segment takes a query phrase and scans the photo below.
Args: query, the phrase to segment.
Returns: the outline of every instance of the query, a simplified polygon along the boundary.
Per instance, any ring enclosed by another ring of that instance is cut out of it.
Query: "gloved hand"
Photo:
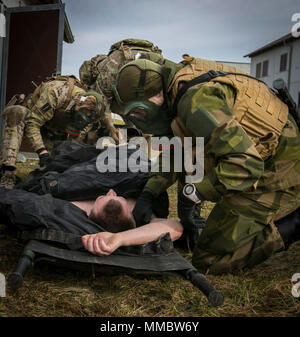
[[[50,156],[49,153],[42,153],[44,154],[39,154],[39,161],[40,169],[43,170],[45,169],[48,164],[50,160]]]
[[[134,218],[136,223],[136,227],[141,226],[146,224],[149,223],[152,215],[152,210],[153,196],[151,192],[147,191],[143,191],[137,200],[134,208],[132,212]]]
[[[177,240],[174,243],[174,247],[177,248],[184,250],[187,250],[192,252],[197,244],[199,237],[203,229],[204,228],[199,227],[191,230],[185,229],[184,230],[182,236]]]
[[[183,249],[187,249],[192,251],[196,245],[199,237],[202,231],[205,226],[205,219],[201,217],[200,213],[201,209],[200,204],[196,204],[192,201],[183,195],[182,191],[178,191],[178,214],[181,223],[184,229],[183,235],[181,236],[179,240],[175,241],[174,245],[179,248]]]
[[[178,201],[177,206],[178,216],[185,230],[186,229],[192,229],[196,227],[196,226],[194,222],[194,216],[195,208],[196,204],[194,202],[183,195],[182,191],[178,191]]]

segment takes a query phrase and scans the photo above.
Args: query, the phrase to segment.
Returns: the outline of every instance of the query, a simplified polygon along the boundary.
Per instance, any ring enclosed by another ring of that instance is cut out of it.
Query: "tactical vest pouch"
[[[168,93],[169,93],[172,100],[172,106],[177,95],[179,90],[183,84],[192,80],[197,77],[212,71],[232,72],[236,73],[240,72],[236,68],[229,66],[213,61],[206,60],[192,57],[186,54],[183,55],[184,60],[181,63],[185,65],[183,68],[176,73],[168,89]]]
[[[14,95],[6,105],[6,107],[14,105],[23,105],[24,102],[26,97],[25,96],[24,94],[18,94]]]
[[[98,67],[99,63],[100,63],[105,59],[107,58],[107,55],[103,54],[100,54],[96,56],[91,59],[91,74],[95,76],[97,76],[98,72]]]
[[[94,83],[96,79],[96,77],[98,73],[97,68],[99,63],[103,61],[108,56],[104,54],[99,54],[89,60],[87,60],[83,62],[79,70],[80,80],[84,83],[88,85],[90,85]]]
[[[235,68],[212,61],[203,60],[184,55],[185,60],[182,63],[186,65],[175,75],[168,91],[171,98],[172,105],[176,109],[178,101],[187,90],[194,85],[211,81],[229,85],[235,89],[236,95],[233,111],[235,118],[240,124],[254,143],[257,150],[264,160],[274,153],[277,147],[279,138],[288,118],[288,108],[269,88],[264,82],[258,80],[247,74],[242,72]]]
[[[85,90],[87,89],[85,85],[73,75],[65,76],[67,75],[56,75],[58,76],[47,77],[44,83],[47,82],[56,80],[61,81],[66,81],[70,82],[72,81],[76,86]]]
[[[91,61],[89,60],[85,60],[80,67],[79,72],[80,80],[88,85],[91,85],[93,82],[92,72],[92,68]]]
[[[35,90],[33,93],[31,98],[33,103],[35,104],[35,102],[39,99],[42,86],[46,83],[52,81],[67,81],[69,84],[69,88],[67,96],[67,102],[70,101],[72,93],[74,86],[76,86],[84,90],[87,90],[87,87],[74,76],[73,75],[67,76],[62,75],[58,75],[58,76],[47,77]]]
[[[110,47],[110,50],[108,55],[112,53],[113,51],[117,50],[136,49],[155,52],[161,54],[161,49],[160,49],[151,42],[146,40],[134,39],[125,39],[123,40],[118,42],[114,44]]]

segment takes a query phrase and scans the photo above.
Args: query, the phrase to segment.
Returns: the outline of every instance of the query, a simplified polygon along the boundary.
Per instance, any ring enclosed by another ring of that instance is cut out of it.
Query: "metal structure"
[[[5,14],[6,20],[6,36],[3,42],[0,91],[0,111],[2,111],[10,97],[7,96],[19,93],[30,94],[34,89],[33,83],[39,84],[44,77],[61,72],[62,56],[62,50],[64,37],[65,15],[65,5],[61,3],[51,4],[6,8]],[[22,28],[27,34],[27,40],[21,36]],[[2,130],[1,121],[0,117],[0,130]],[[45,43],[50,44],[45,49]],[[45,20],[49,14],[49,20]],[[21,26],[25,22],[27,26]],[[18,62],[18,55],[21,63]],[[56,48],[56,56],[54,54]],[[18,26],[16,30],[15,26]]]

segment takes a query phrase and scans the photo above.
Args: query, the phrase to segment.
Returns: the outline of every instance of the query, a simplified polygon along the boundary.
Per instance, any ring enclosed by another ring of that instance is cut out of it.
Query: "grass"
[[[112,275],[100,274],[92,275],[91,273],[71,270],[48,264],[40,264],[28,271],[25,278],[23,287],[15,291],[7,289],[6,297],[0,299],[0,317],[70,317],[135,317],[237,317],[262,316],[266,317],[281,316],[300,316],[300,298],[294,298],[291,293],[292,285],[291,277],[295,273],[300,273],[300,242],[292,245],[289,250],[275,255],[265,262],[250,270],[242,271],[234,275],[229,274],[220,276],[205,275],[207,279],[217,288],[223,291],[225,298],[224,306],[216,308],[211,307],[202,293],[189,282],[180,278],[167,275],[150,276],[134,275]],[[12,233],[7,231],[4,225],[0,225],[0,272],[7,276],[16,266],[23,248]],[[176,187],[171,187],[169,193],[171,206],[170,211],[171,217],[177,217],[176,208]],[[26,165],[18,166],[18,175],[24,179],[30,170],[35,168],[36,163],[27,161]],[[205,218],[209,213],[213,204],[206,202],[201,213]],[[191,254],[180,252],[187,260],[191,261]]]

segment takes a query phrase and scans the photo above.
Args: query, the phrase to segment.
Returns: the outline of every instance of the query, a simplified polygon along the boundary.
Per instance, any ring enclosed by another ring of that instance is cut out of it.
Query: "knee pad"
[[[8,127],[12,127],[17,125],[21,122],[24,122],[26,116],[29,111],[30,110],[25,107],[20,105],[11,105],[13,106],[9,106],[4,109],[3,112],[2,116],[5,121],[5,122]]]

